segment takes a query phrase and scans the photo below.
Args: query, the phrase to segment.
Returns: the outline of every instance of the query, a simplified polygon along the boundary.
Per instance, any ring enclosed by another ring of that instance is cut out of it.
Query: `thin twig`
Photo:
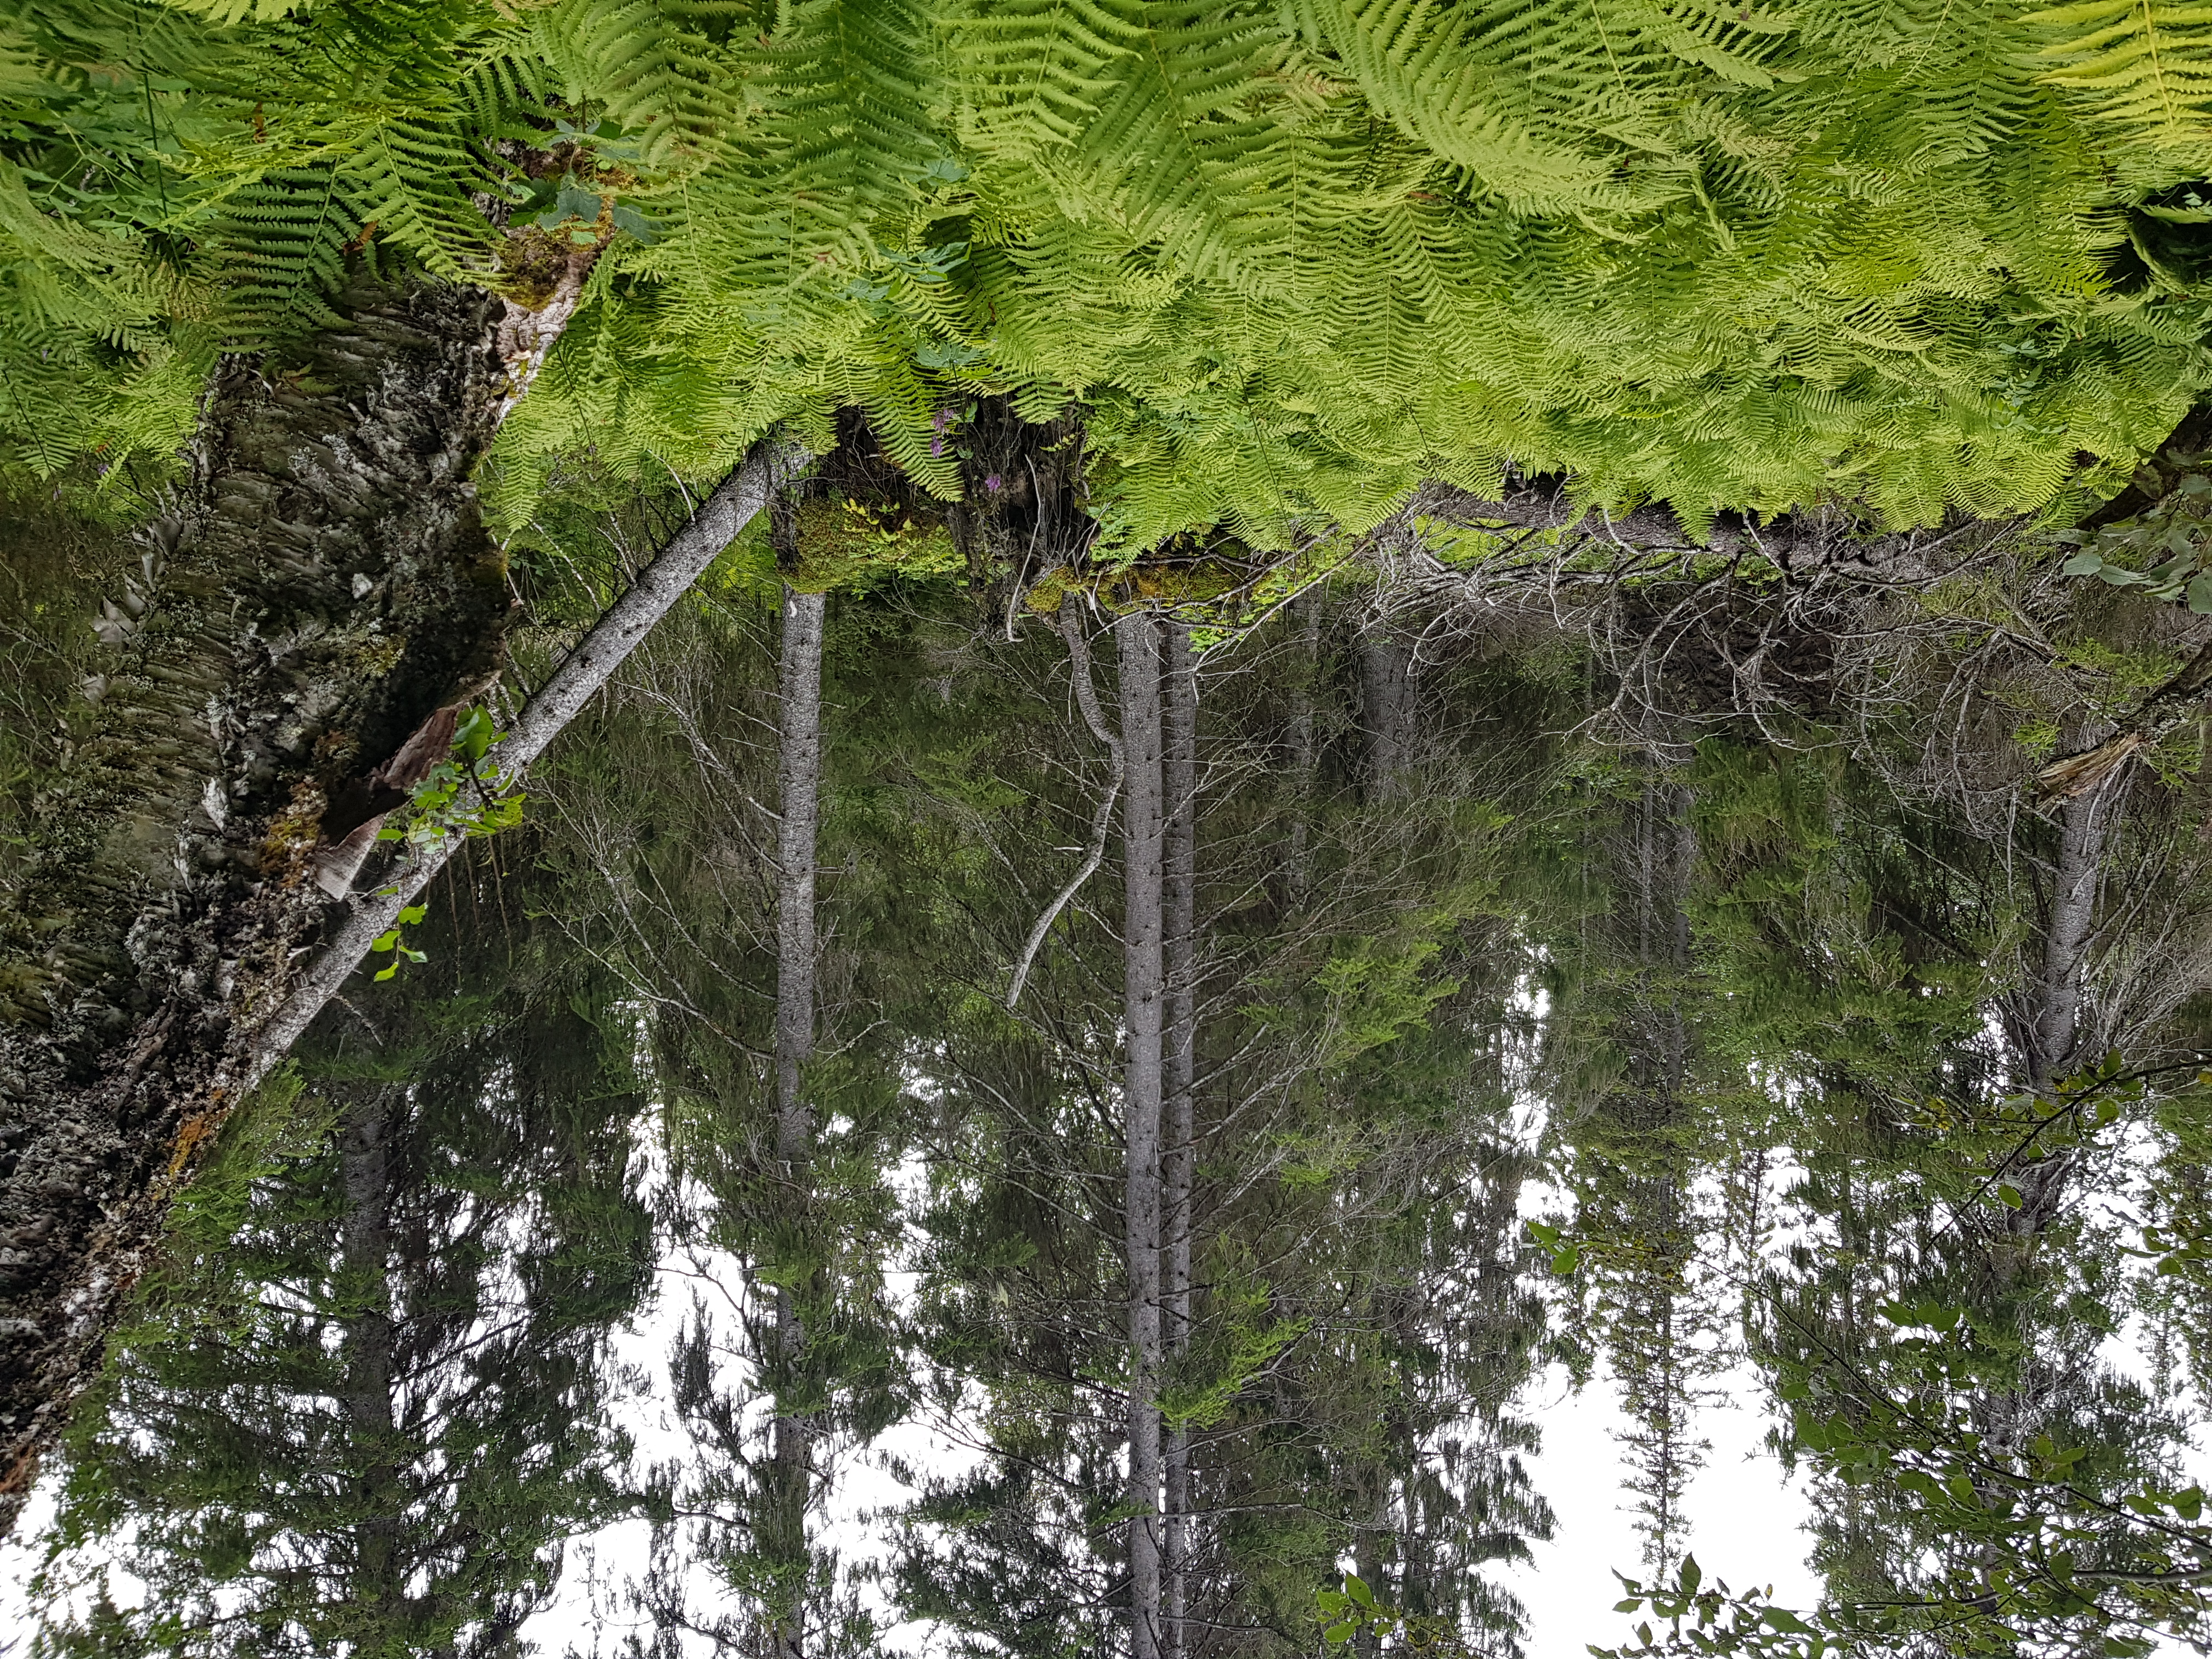
[[[1058,627],[1067,644],[1078,707],[1091,732],[1108,749],[1110,775],[1095,816],[1090,848],[1082,866],[1038,919],[1015,966],[1006,1001],[1010,1012],[1017,1004],[1048,933],[1063,909],[1100,867],[1105,854],[1112,814],[1126,772],[1125,751],[1119,734],[1108,726],[1097,696],[1089,650],[1075,594],[1071,589],[1062,593]]]

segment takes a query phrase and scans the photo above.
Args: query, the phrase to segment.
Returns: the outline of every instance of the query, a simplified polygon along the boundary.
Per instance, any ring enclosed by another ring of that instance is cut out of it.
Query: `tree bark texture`
[[[2027,1080],[2038,1091],[2048,1091],[2070,1071],[2081,1048],[2080,1012],[2101,881],[2106,815],[2102,791],[2065,800],[2059,807],[2060,836],[2046,915],[2042,958],[2031,988],[2030,1006],[2022,1022]]]
[[[1165,805],[1164,961],[1168,1000],[1165,1018],[1163,1127],[1164,1347],[1170,1359],[1188,1352],[1191,1328],[1194,1112],[1197,856],[1196,670],[1188,627],[1171,620],[1164,624],[1165,665],[1163,778]],[[1184,1425],[1168,1430],[1164,1455],[1165,1516],[1163,1545],[1163,1643],[1165,1659],[1184,1659],[1190,1543],[1191,1474],[1189,1429]]]
[[[1286,893],[1292,911],[1304,911],[1310,889],[1310,818],[1318,773],[1319,749],[1316,732],[1315,683],[1321,663],[1322,593],[1309,590],[1292,601],[1291,611],[1300,643],[1289,699],[1288,738],[1293,781],[1286,857]]]
[[[2060,831],[2044,911],[2040,959],[2033,961],[2006,1016],[2017,1079],[2045,1099],[2096,1049],[2093,1035],[2082,1031],[2082,1006],[2096,929],[2109,819],[2109,793],[2101,787],[2056,803]],[[2073,1148],[2045,1151],[2015,1168],[2010,1178],[2024,1201],[2005,1215],[2006,1231],[2017,1237],[2033,1236],[2051,1225],[2063,1206],[2077,1161]]]
[[[1164,1078],[1164,840],[1161,669],[1158,626],[1150,611],[1137,611],[1117,622],[1120,725],[1127,770],[1121,805],[1124,832],[1125,1229],[1130,1364],[1128,1425],[1131,1519],[1128,1547],[1132,1659],[1161,1659],[1161,1542],[1158,1512],[1162,1468],[1161,1419],[1158,1401],[1162,1373],[1161,1136]]]
[[[1361,699],[1361,725],[1366,744],[1367,787],[1370,799],[1385,802],[1403,798],[1413,742],[1413,707],[1411,651],[1393,632],[1385,619],[1361,630],[1358,650]]]
[[[340,1138],[340,1169],[343,1207],[340,1225],[341,1259],[349,1311],[343,1323],[344,1397],[341,1402],[359,1470],[351,1595],[357,1608],[382,1620],[392,1618],[405,1591],[399,1567],[398,1540],[405,1504],[395,1463],[394,1335],[388,1277],[392,1244],[392,1179],[389,1144],[400,1087],[369,1085],[352,1092]]]
[[[343,296],[345,325],[316,337],[290,362],[233,357],[219,368],[173,507],[143,532],[145,580],[100,625],[114,665],[90,687],[93,729],[41,799],[21,877],[0,905],[0,1522],[9,1525],[44,1444],[119,1291],[141,1268],[172,1188],[234,1094],[243,1039],[279,1000],[291,957],[317,925],[314,854],[332,818],[441,708],[480,691],[498,671],[509,599],[503,559],[481,524],[470,477],[541,340],[514,344],[529,361],[509,362],[513,308],[480,290],[420,286],[404,292],[359,289]]]
[[[805,1079],[815,1048],[816,890],[821,744],[820,675],[825,605],[823,595],[787,590],[783,603],[780,664],[780,801],[776,1006],[775,1028],[775,1153],[789,1206],[796,1214],[806,1206],[816,1123]],[[773,1426],[766,1539],[777,1562],[780,1596],[769,1613],[773,1659],[799,1659],[803,1650],[805,1595],[810,1562],[806,1524],[814,1422],[780,1397]],[[776,1286],[770,1372],[781,1393],[792,1387],[807,1337],[798,1297],[788,1284]]]

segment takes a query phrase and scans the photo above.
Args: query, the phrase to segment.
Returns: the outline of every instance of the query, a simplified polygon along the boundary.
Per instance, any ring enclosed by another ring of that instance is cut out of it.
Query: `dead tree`
[[[799,1212],[806,1206],[816,1124],[805,1077],[815,1048],[816,886],[821,743],[820,676],[824,614],[823,595],[786,590],[780,656],[780,681],[777,971],[774,1060],[775,1154],[789,1206]],[[809,1559],[806,1517],[811,1493],[811,1460],[817,1425],[779,1397],[766,1479],[771,1488],[763,1516],[773,1556],[797,1568],[791,1588],[803,1589]],[[792,1285],[776,1285],[769,1372],[787,1391],[803,1360],[807,1331]],[[773,1659],[800,1659],[803,1650],[804,1595],[769,1611]]]

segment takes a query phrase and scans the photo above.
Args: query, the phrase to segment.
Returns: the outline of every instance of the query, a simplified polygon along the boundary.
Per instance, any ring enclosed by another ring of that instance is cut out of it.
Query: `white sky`
[[[1563,1374],[1543,1378],[1524,1412],[1543,1428],[1543,1452],[1533,1463],[1533,1480],[1558,1514],[1553,1541],[1532,1545],[1533,1564],[1515,1572],[1510,1586],[1528,1608],[1529,1628],[1525,1644],[1531,1659],[1583,1659],[1587,1644],[1618,1645],[1634,1620],[1612,1610],[1621,1594],[1613,1571],[1641,1578],[1640,1545],[1620,1481],[1620,1449],[1613,1436],[1626,1425],[1611,1377],[1601,1372],[1581,1394],[1571,1393]],[[1801,1486],[1785,1482],[1780,1465],[1762,1443],[1767,1425],[1757,1406],[1763,1391],[1755,1373],[1745,1368],[1715,1379],[1717,1389],[1732,1399],[1700,1412],[1692,1431],[1713,1447],[1686,1495],[1689,1549],[1705,1572],[1740,1590],[1771,1583],[1782,1603],[1805,1607],[1818,1601],[1818,1584],[1804,1565],[1808,1505]]]

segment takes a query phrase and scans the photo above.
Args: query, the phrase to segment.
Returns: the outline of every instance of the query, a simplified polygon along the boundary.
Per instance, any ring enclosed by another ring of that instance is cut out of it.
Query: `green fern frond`
[[[2054,65],[2042,77],[2051,84],[2085,96],[2099,116],[2153,144],[2203,155],[2212,153],[2212,4],[2160,3],[2159,0],[2089,0],[2030,13],[2023,21],[2051,38],[2036,55]]]

